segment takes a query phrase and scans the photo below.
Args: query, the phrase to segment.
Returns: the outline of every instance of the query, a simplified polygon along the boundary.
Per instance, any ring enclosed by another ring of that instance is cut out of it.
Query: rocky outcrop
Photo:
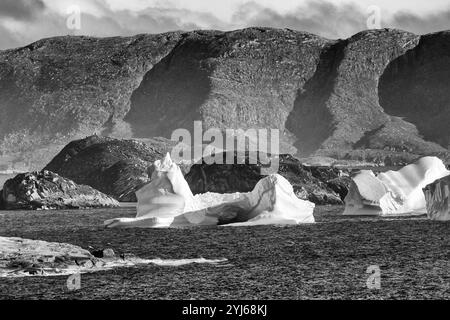
[[[79,274],[109,270],[121,267],[129,267],[152,264],[160,266],[180,266],[193,263],[197,264],[201,263],[217,265],[215,264],[227,263],[228,260],[224,258],[218,259],[195,258],[191,259],[143,259],[136,256],[131,253],[122,252],[116,256],[115,252],[110,248],[95,250],[90,252],[78,246],[66,243],[51,242],[13,237],[0,237],[0,278],[7,278],[37,276],[59,276],[63,275],[72,277],[67,278],[67,291],[82,289]]]
[[[46,275],[46,271],[50,269],[55,270],[70,269],[68,268],[78,269],[85,265],[93,265],[97,259],[88,251],[74,245],[63,243],[50,242],[12,237],[0,237],[0,277],[19,275]]]
[[[249,28],[230,32],[210,31],[176,32],[157,35],[144,35],[98,39],[86,37],[59,37],[41,40],[26,47],[0,52],[0,154],[0,164],[16,162],[25,167],[41,168],[63,146],[70,141],[96,132],[110,136],[147,138],[157,136],[169,137],[174,129],[182,128],[191,129],[193,120],[202,120],[204,128],[275,128],[280,130],[280,151],[302,157],[313,155],[327,156],[340,159],[358,157],[360,149],[370,156],[384,151],[383,159],[392,154],[409,160],[425,155],[437,155],[441,158],[448,157],[448,113],[446,107],[450,98],[446,85],[449,81],[448,31],[421,36],[399,30],[385,29],[364,31],[344,40],[329,40],[304,32],[285,29]]]
[[[92,136],[69,143],[44,169],[49,170],[74,181],[79,184],[88,185],[121,201],[137,201],[134,192],[141,186],[149,180],[148,170],[154,161],[166,154],[175,143],[166,139],[147,139],[143,141],[125,140],[96,136]]]
[[[15,209],[61,209],[84,208],[113,207],[118,207],[118,201],[86,185],[79,185],[72,181],[44,169],[43,171],[26,173],[17,175],[16,177],[5,182],[1,196],[3,200],[3,208],[8,210]]]
[[[317,204],[342,204],[350,183],[350,179],[345,172],[337,168],[304,166],[298,159],[290,155],[280,155],[278,173],[289,181],[297,197],[304,200],[308,200]],[[251,165],[248,156],[247,156],[243,164],[238,164],[235,155],[235,164],[207,164],[208,160],[192,165],[185,178],[194,194],[209,192],[223,193],[242,192],[250,192],[255,187],[256,183],[264,177],[261,163]]]
[[[424,192],[426,201],[427,215],[431,220],[450,221],[450,175],[449,175],[428,185],[424,188]]]

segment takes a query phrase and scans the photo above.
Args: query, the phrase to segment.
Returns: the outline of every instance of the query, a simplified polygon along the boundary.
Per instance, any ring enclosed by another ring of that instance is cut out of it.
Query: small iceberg
[[[441,160],[436,157],[424,157],[412,164],[408,165],[397,171],[389,171],[375,175],[372,171],[364,170],[353,177],[348,194],[345,199],[345,208],[344,215],[419,215],[427,213],[427,205],[423,188],[437,180],[450,174]]]

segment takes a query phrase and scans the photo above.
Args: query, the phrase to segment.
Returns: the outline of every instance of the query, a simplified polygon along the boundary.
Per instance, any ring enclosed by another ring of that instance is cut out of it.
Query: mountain
[[[394,29],[366,30],[346,39],[330,40],[309,33],[285,29],[249,28],[229,32],[209,31],[177,32],[129,37],[97,38],[72,36],[43,39],[25,47],[0,52],[0,168],[40,169],[69,142],[94,134],[123,138],[149,138],[159,136],[169,138],[173,130],[180,128],[192,129],[193,120],[203,120],[203,128],[271,128],[280,130],[280,152],[294,154],[300,157],[320,156],[341,159],[384,159],[393,155],[398,158],[413,159],[420,155],[435,155],[449,159],[450,132],[447,128],[450,118],[450,95],[448,88],[450,73],[450,30],[421,36]]]

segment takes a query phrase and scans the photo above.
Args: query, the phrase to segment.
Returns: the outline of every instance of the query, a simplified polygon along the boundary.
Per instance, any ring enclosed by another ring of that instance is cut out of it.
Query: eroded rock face
[[[131,137],[130,126],[122,121],[130,106],[130,98],[133,92],[139,85],[143,76],[175,46],[181,37],[181,31],[154,35],[148,34],[125,37],[96,38],[83,36],[77,37],[56,37],[40,40],[22,48],[0,51],[0,107],[2,114],[0,121],[0,150],[9,154],[26,155],[26,159],[31,159],[28,170],[40,170],[58,150],[72,140],[89,135],[95,132],[103,132],[108,135],[122,137]]]
[[[118,207],[118,201],[102,193],[87,185],[79,185],[72,181],[47,170],[42,171],[26,173],[17,175],[16,177],[5,182],[1,196],[3,200],[3,208],[8,210],[13,209],[61,209],[84,208],[111,207]]]
[[[161,158],[175,143],[169,140],[161,138],[148,139],[144,141],[125,140],[96,136],[95,135],[70,143],[44,168],[81,184],[86,184],[121,201],[128,201],[135,202],[136,198],[134,192],[149,180],[149,174],[148,170],[155,160]]]
[[[427,215],[431,220],[450,221],[450,175],[447,176],[432,183],[428,185],[424,188],[424,192],[426,201]]]
[[[347,192],[350,180],[345,172],[337,168],[305,166],[297,159],[290,155],[280,155],[278,173],[289,181],[297,197],[304,200],[308,200],[316,204],[342,204]],[[261,164],[250,164],[248,157],[245,160],[246,164],[208,164],[204,160],[200,163],[195,164],[191,167],[189,172],[185,177],[191,188],[193,194],[209,192],[223,193],[242,192],[250,192],[256,185],[258,181],[264,177]]]
[[[448,127],[450,120],[449,96],[448,83],[450,72],[450,31],[443,31],[422,36],[417,46],[390,62],[380,79],[379,88],[380,104],[387,113],[396,116],[402,116],[407,121],[415,125],[420,132],[427,140],[435,142],[445,147],[450,147],[450,131]]]
[[[3,111],[0,120],[0,154],[24,167],[39,169],[62,147],[70,141],[96,132],[115,137],[132,137],[147,138],[157,136],[169,137],[173,130],[180,128],[192,129],[193,120],[201,120],[205,128],[272,128],[280,130],[280,151],[302,157],[321,155],[339,159],[359,157],[354,151],[367,150],[367,160],[401,158],[410,160],[417,156],[430,155],[448,157],[449,138],[444,129],[448,121],[447,107],[449,98],[446,85],[449,81],[448,31],[422,36],[394,29],[366,30],[344,40],[330,40],[304,32],[284,29],[262,28],[250,28],[231,32],[198,31],[99,39],[86,37],[59,37],[41,40],[26,47],[0,52],[0,106]]]

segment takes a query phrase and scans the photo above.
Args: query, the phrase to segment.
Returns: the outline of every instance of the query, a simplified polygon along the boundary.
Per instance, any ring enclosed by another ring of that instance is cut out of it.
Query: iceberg
[[[313,211],[315,206],[312,202],[302,200],[296,197],[290,183],[283,177],[275,173],[260,180],[252,191],[247,193],[232,193],[228,194],[210,193],[193,195],[178,165],[172,161],[168,153],[164,159],[155,161],[151,181],[136,192],[138,201],[136,218],[118,218],[105,221],[104,225],[109,228],[120,227],[137,227],[148,228],[202,226],[221,225],[244,226],[267,224],[287,224],[314,223]]]
[[[408,165],[397,171],[389,171],[375,175],[371,170],[363,170],[353,177],[348,194],[345,199],[345,208],[344,215],[400,215],[405,214],[418,215],[427,213],[427,207],[424,193],[422,189],[431,183],[450,174],[441,160],[436,157],[424,157],[412,164]]]
[[[449,175],[426,186],[424,190],[428,218],[432,220],[445,221],[450,221],[450,175]]]

